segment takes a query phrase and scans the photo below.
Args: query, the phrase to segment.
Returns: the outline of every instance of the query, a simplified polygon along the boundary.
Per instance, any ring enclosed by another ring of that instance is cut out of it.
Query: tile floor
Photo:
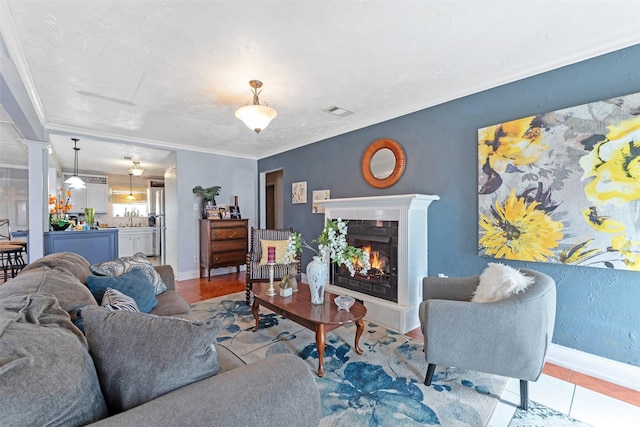
[[[623,427],[640,426],[640,391],[632,390],[558,366],[547,363],[539,380],[529,384],[529,398],[548,407],[594,427]],[[190,303],[242,291],[245,289],[244,272],[212,276],[210,282],[205,279],[195,279],[176,282],[176,290]],[[489,427],[504,427],[508,426],[519,403],[519,380],[510,380],[501,396],[501,400],[489,423]],[[406,334],[416,339],[422,339],[421,331],[417,329]]]
[[[627,399],[633,402],[629,403],[571,382],[560,379],[544,372],[537,382],[529,384],[529,398],[548,407],[594,427],[628,427],[640,425],[640,392],[629,390]],[[501,397],[501,401],[490,420],[489,427],[507,427],[520,400],[519,393],[519,380],[509,380],[508,384]],[[591,382],[605,382],[591,378]]]

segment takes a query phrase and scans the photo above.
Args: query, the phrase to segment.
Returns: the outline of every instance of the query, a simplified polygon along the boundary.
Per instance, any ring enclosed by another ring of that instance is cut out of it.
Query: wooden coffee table
[[[257,331],[259,327],[259,306],[263,306],[273,311],[277,314],[289,319],[315,332],[319,363],[317,374],[320,378],[324,376],[323,358],[326,342],[326,332],[330,331],[352,322],[356,323],[356,329],[354,349],[359,356],[364,353],[359,347],[358,343],[364,329],[363,318],[368,310],[360,302],[356,301],[349,311],[339,310],[334,302],[336,295],[326,291],[323,305],[312,305],[308,284],[299,283],[299,291],[288,297],[282,297],[278,295],[270,297],[265,294],[270,284],[266,283],[253,283],[254,300],[252,310],[256,323],[253,332]]]

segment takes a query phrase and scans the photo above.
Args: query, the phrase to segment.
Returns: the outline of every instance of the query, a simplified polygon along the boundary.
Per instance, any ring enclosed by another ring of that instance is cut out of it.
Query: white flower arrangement
[[[284,263],[289,263],[293,262],[297,254],[302,252],[304,248],[309,248],[321,257],[321,261],[325,263],[329,261],[336,263],[338,266],[345,265],[353,278],[356,272],[356,267],[354,263],[357,259],[363,267],[358,272],[365,275],[371,267],[369,257],[369,253],[353,246],[347,244],[346,236],[347,232],[347,223],[341,219],[333,220],[327,219],[323,230],[318,239],[312,241],[318,244],[318,251],[310,246],[302,237],[300,233],[292,232],[288,242],[287,251],[284,258]]]

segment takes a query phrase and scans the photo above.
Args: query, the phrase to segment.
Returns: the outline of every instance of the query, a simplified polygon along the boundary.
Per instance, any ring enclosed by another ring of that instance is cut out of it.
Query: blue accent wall
[[[478,256],[477,185],[477,129],[493,124],[640,91],[640,45],[625,49],[452,101],[408,115],[260,160],[258,164],[259,172],[284,169],[284,194],[289,194],[292,182],[307,181],[308,203],[292,205],[289,196],[284,201],[284,219],[286,227],[292,226],[309,241],[317,237],[323,226],[323,215],[311,213],[312,190],[330,189],[332,198],[418,193],[438,195],[442,198],[429,206],[429,275],[443,273],[450,276],[478,275],[493,259]],[[528,263],[500,260],[506,264],[539,270],[553,277],[557,283],[557,300],[556,323],[553,342],[560,345],[640,367],[640,272],[621,271],[540,263]],[[361,158],[370,143],[381,138],[390,138],[399,142],[406,151],[407,169],[399,182],[390,188],[381,190],[370,187],[361,175]],[[310,259],[311,253],[303,253],[303,267]]]

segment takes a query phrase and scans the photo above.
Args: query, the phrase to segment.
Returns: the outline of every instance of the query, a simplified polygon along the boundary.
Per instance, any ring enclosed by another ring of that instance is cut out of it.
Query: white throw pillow
[[[488,263],[488,266],[480,276],[478,285],[471,300],[473,302],[485,303],[498,301],[523,291],[531,284],[533,283],[534,279],[523,274],[518,270],[506,265],[498,263]]]

